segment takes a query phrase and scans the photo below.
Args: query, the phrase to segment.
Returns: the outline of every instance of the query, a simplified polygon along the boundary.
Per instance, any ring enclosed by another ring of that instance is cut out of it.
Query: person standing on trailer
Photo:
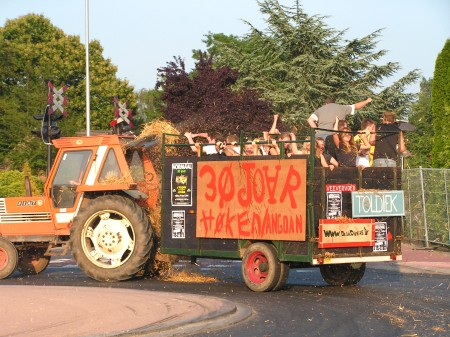
[[[331,131],[325,131],[321,130],[317,132],[316,136],[326,139],[328,136],[333,134],[334,124],[336,117],[340,120],[344,120],[347,115],[353,115],[355,111],[360,109],[364,107],[372,101],[370,97],[363,101],[349,105],[344,105],[335,103],[335,101],[332,97],[328,97],[325,102],[323,106],[314,111],[307,120],[310,127],[314,128],[327,129]]]
[[[371,145],[375,145],[373,165],[375,167],[394,167],[397,165],[398,153],[402,153],[406,151],[406,145],[405,145],[403,132],[394,124],[395,120],[395,116],[393,112],[384,112],[382,118],[382,124],[377,126],[376,133],[372,133],[370,139]]]

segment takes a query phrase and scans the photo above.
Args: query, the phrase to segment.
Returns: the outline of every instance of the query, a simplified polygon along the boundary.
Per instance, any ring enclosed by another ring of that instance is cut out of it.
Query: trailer
[[[203,155],[199,157],[168,155],[166,149],[175,145],[165,143],[163,152],[161,253],[198,257],[242,260],[242,274],[246,284],[252,291],[271,291],[280,289],[286,282],[290,268],[318,267],[325,281],[331,285],[352,285],[360,281],[364,275],[366,263],[401,260],[401,218],[404,214],[404,199],[401,187],[401,168],[353,168],[339,167],[334,169],[314,167],[314,151],[310,155],[284,156],[250,156],[230,157]],[[307,140],[314,144],[314,132]]]

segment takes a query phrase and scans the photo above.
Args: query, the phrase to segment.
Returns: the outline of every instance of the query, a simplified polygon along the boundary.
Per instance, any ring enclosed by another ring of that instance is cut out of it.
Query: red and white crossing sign
[[[130,102],[126,102],[123,104],[116,98],[118,97],[114,97],[114,104],[115,120],[113,120],[110,124],[111,127],[113,127],[120,123],[124,122],[126,123],[131,127],[133,127],[133,123],[131,121],[132,115],[132,111],[131,109],[127,110],[127,106]]]
[[[49,88],[48,93],[48,104],[50,107],[48,112],[49,116],[58,110],[60,110],[64,116],[64,117],[68,117],[68,112],[64,109],[66,108],[68,104],[67,97],[63,96],[63,95],[66,91],[68,87],[67,85],[64,85],[61,89],[57,90],[49,80],[48,85]]]

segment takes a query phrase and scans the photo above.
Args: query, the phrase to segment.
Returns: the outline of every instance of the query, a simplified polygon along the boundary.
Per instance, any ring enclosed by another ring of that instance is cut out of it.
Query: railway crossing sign
[[[131,127],[133,127],[133,123],[131,122],[132,114],[132,110],[130,109],[126,110],[129,103],[128,101],[122,104],[118,99],[117,97],[114,97],[114,109],[115,115],[114,113],[115,118],[110,124],[111,127],[115,127],[119,124],[121,123],[125,123],[129,125]]]
[[[49,107],[48,114],[51,115],[59,109],[64,116],[65,117],[69,116],[68,115],[67,110],[66,112],[65,107],[67,107],[68,102],[67,101],[67,97],[63,96],[63,95],[66,91],[68,87],[69,86],[65,85],[60,89],[58,91],[53,85],[51,81],[49,81],[48,84],[49,89],[48,94],[48,103]]]

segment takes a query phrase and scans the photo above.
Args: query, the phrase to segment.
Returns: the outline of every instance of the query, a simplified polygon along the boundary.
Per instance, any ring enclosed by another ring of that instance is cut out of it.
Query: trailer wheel
[[[128,198],[116,195],[106,195],[93,200],[77,214],[71,229],[71,239],[70,243],[73,255],[79,267],[90,277],[99,281],[117,281],[129,279],[137,275],[145,266],[150,256],[153,245],[153,232],[146,214],[142,208]]]
[[[280,264],[280,276],[278,281],[274,288],[273,287],[272,291],[277,291],[283,288],[288,278],[290,269],[289,264],[282,262]]]
[[[44,256],[47,249],[44,247],[28,247],[23,250],[19,251],[19,259],[17,267],[17,270],[26,275],[33,275],[38,274],[45,270],[48,266],[50,262],[51,256]]]
[[[273,290],[280,280],[281,270],[281,264],[278,259],[275,247],[266,243],[259,242],[253,244],[248,247],[244,254],[242,262],[242,272],[245,283],[250,290],[257,292],[264,292]]]
[[[0,280],[9,277],[13,273],[17,266],[18,260],[18,253],[14,245],[8,240],[4,238],[0,237]]]
[[[320,265],[320,271],[323,278],[327,283],[334,286],[353,285],[357,284],[363,277],[365,272],[366,263],[356,263],[352,264],[340,264]]]

